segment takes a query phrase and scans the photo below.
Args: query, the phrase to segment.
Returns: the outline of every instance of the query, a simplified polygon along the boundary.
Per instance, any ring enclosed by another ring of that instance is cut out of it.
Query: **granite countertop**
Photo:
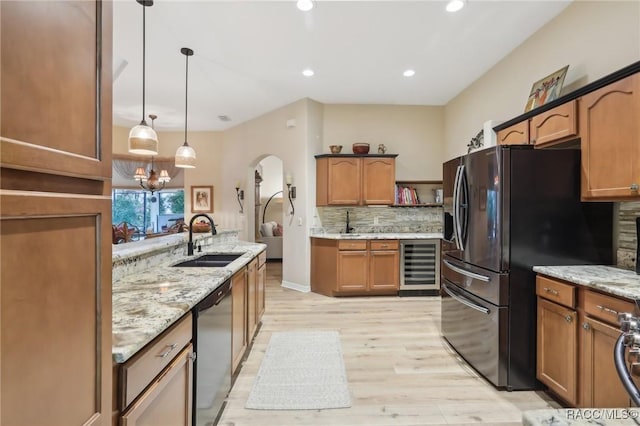
[[[640,300],[640,276],[633,271],[610,266],[594,265],[573,265],[569,266],[534,266],[533,270],[539,273],[580,285],[597,289],[602,291],[608,293],[633,300]]]
[[[336,239],[362,239],[366,240],[379,239],[398,239],[402,240],[419,239],[440,239],[443,237],[443,233],[351,233],[347,234],[343,233],[327,233],[323,234],[311,235],[313,238]]]
[[[525,411],[522,417],[522,424],[526,426],[571,426],[594,425],[602,426],[619,425],[640,425],[640,408],[574,408],[572,409],[548,409]]]
[[[192,256],[174,256],[161,265],[140,273],[131,274],[113,282],[112,291],[112,356],[115,363],[123,363],[190,310],[201,300],[222,284],[267,247],[263,244],[238,241],[230,241],[216,244]],[[175,267],[170,266],[185,260],[204,254],[221,253],[242,253],[242,256],[223,268]],[[152,244],[166,244],[166,241]],[[148,246],[146,250],[154,250]]]

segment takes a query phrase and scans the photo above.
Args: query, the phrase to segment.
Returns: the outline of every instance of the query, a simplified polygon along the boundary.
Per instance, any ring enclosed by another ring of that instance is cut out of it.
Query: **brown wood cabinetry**
[[[266,251],[264,251],[259,254],[258,259],[257,291],[256,295],[257,303],[257,323],[260,323],[262,317],[265,311],[266,301]]]
[[[95,1],[0,2],[1,75],[0,102],[0,253],[0,336],[0,425],[108,425],[111,421],[112,400],[111,315],[111,99],[111,3]]]
[[[134,426],[165,424],[189,426],[191,422],[193,390],[192,315],[188,313],[125,363],[115,367],[115,376],[118,381],[117,408],[120,413],[119,424],[123,426],[136,425]]]
[[[367,157],[346,155],[316,157],[316,205],[320,206],[335,205],[390,205],[394,203],[395,193],[395,155],[379,156],[372,155]]]
[[[536,290],[538,295],[537,378],[547,385],[552,392],[571,406],[584,407],[629,407],[629,398],[618,377],[613,360],[613,348],[616,340],[620,333],[617,317],[617,312],[633,312],[635,306],[629,301],[538,274]]]
[[[529,129],[530,139],[529,143],[533,144],[537,147],[544,147],[569,140],[577,138],[578,134],[577,115],[577,101],[573,100],[536,115],[530,119]]]
[[[257,310],[257,295],[258,291],[257,287],[258,283],[258,270],[257,265],[258,261],[255,257],[247,266],[247,331],[248,341],[253,336],[257,328],[258,323]]]
[[[235,374],[240,364],[248,345],[247,322],[247,268],[242,269],[232,276],[232,374]]]
[[[530,121],[526,120],[519,123],[517,123],[507,128],[497,131],[497,143],[500,145],[525,144],[529,144],[529,122]]]
[[[573,100],[548,110],[540,113],[527,120],[522,121],[497,132],[497,136],[498,144],[502,145],[521,144],[531,144],[537,147],[547,147],[562,142],[578,138],[578,125],[577,100]]]
[[[350,295],[397,294],[399,287],[399,240],[335,240],[319,238],[312,238],[311,290],[315,292],[329,296]]]
[[[622,200],[627,199],[640,199],[640,119],[640,74],[635,74],[584,95],[579,99],[581,145],[582,151],[582,167],[581,194],[584,199]]]

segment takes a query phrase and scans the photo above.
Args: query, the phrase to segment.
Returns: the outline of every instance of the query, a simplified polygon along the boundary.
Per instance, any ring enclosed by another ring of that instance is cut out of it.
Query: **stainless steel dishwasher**
[[[232,315],[231,281],[228,280],[193,308],[193,343],[196,356],[194,365],[193,402],[193,426],[212,426],[216,424],[221,414],[231,387]]]

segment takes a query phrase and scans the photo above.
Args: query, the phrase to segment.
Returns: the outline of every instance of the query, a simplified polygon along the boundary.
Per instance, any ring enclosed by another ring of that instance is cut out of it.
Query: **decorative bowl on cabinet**
[[[367,154],[369,153],[370,145],[367,143],[354,143],[352,146],[353,153],[356,154]]]

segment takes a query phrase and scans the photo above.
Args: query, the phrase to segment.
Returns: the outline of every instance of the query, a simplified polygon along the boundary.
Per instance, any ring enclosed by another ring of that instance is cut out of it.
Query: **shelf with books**
[[[396,181],[395,190],[395,200],[394,207],[437,207],[442,206],[441,198],[442,196],[442,181],[414,180],[416,181],[403,180],[405,181]],[[440,199],[437,199],[437,190],[440,190]]]

